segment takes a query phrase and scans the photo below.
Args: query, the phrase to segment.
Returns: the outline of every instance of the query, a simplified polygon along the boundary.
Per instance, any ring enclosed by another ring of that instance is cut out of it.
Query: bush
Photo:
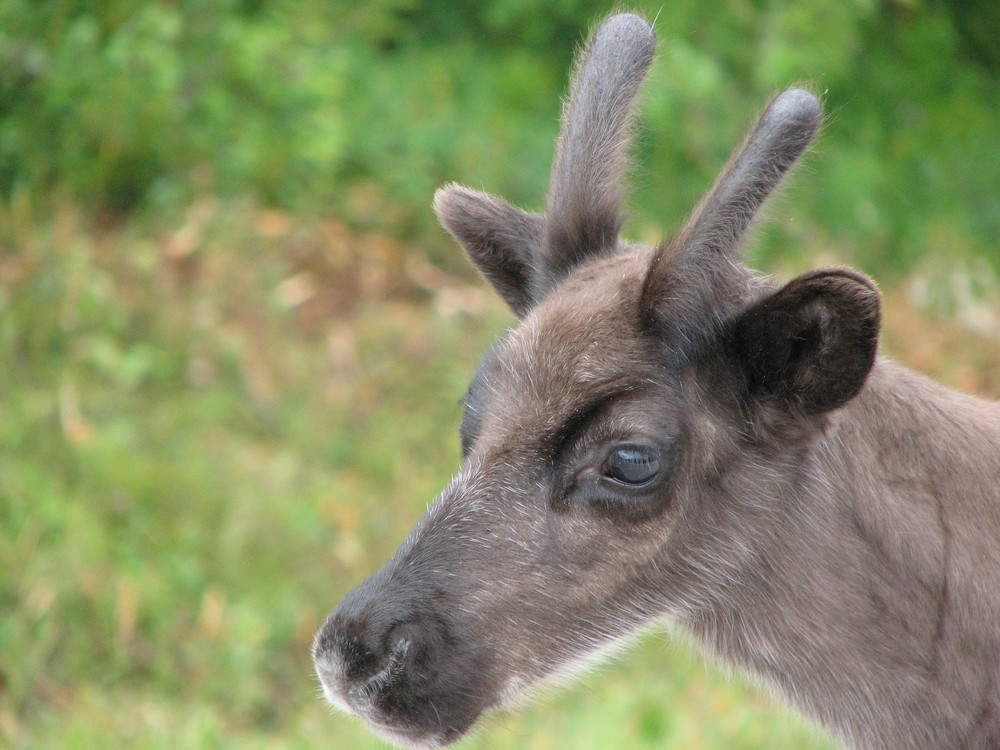
[[[313,214],[337,214],[360,226],[420,237],[433,226],[427,206],[434,187],[457,178],[539,206],[572,49],[606,5],[590,0],[561,0],[542,12],[525,0],[461,3],[384,0],[374,3],[210,0],[154,3],[9,0],[0,11],[0,185],[5,196],[24,191],[43,212],[55,197],[79,203],[96,216],[178,208],[205,192]],[[696,0],[679,0],[659,14],[660,58],[647,93],[637,208],[669,226],[677,222],[709,182],[753,114],[776,89],[805,80],[823,92],[830,115],[818,156],[796,196],[794,214],[842,247],[863,246],[867,264],[902,269],[925,252],[940,250],[927,237],[946,234],[981,251],[1000,230],[1000,157],[992,135],[1000,129],[1000,86],[991,71],[997,57],[982,29],[990,13],[917,0],[891,2],[706,4]],[[790,229],[764,241],[765,256],[788,243]],[[657,16],[660,4],[638,1],[639,9]]]

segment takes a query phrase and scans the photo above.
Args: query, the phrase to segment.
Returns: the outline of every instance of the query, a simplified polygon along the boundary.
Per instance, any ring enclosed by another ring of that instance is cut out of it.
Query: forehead
[[[488,400],[492,416],[506,421],[516,413],[557,419],[580,403],[612,388],[625,389],[639,387],[651,373],[650,341],[639,332],[637,309],[645,265],[641,250],[589,263],[568,278],[537,306],[487,356],[470,389],[470,397],[476,401]]]

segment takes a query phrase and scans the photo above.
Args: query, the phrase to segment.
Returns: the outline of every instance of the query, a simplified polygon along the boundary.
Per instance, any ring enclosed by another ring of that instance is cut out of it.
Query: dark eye
[[[652,450],[641,446],[633,445],[623,445],[614,449],[608,457],[605,468],[605,473],[609,478],[628,485],[644,485],[652,481],[659,472],[660,464],[658,457]]]

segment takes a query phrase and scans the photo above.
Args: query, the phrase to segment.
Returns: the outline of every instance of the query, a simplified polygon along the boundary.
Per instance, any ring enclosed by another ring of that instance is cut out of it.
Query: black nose
[[[371,699],[375,693],[405,686],[416,688],[436,671],[424,667],[435,662],[446,641],[443,627],[433,618],[419,615],[405,602],[386,596],[384,590],[363,585],[349,593],[329,618],[317,636],[314,647],[314,659],[319,675],[327,689],[331,690],[354,708],[359,708],[359,701]]]
[[[316,636],[313,652],[315,666],[328,701],[362,718],[394,740],[437,746],[462,735],[481,713],[495,689],[485,656],[460,637],[452,619],[443,613],[454,611],[446,595],[423,581],[402,580],[379,573],[347,594]]]

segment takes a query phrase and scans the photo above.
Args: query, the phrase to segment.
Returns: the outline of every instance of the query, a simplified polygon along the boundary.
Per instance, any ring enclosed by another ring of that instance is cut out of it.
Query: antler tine
[[[678,239],[678,245],[690,242],[703,249],[731,256],[739,247],[739,241],[746,231],[759,208],[812,140],[820,124],[822,113],[821,102],[811,93],[803,89],[791,88],[772,99],[748,137],[690,219]]]
[[[608,18],[596,30],[579,62],[564,111],[546,204],[546,226],[542,248],[543,284],[551,284],[579,262],[614,248],[622,223],[620,208],[624,196],[621,181],[625,167],[625,157],[635,116],[633,104],[655,53],[655,37],[650,24],[635,14],[620,14]]]
[[[750,273],[737,256],[742,239],[759,208],[812,140],[819,126],[822,112],[819,100],[808,91],[792,88],[772,100],[741,147],[676,238],[660,248],[653,258],[644,283],[640,307],[647,324],[661,324],[661,301],[672,296],[685,296],[692,307],[702,311],[691,320],[703,321],[710,315],[720,316],[740,305],[749,291]],[[697,336],[697,326],[688,335]]]

